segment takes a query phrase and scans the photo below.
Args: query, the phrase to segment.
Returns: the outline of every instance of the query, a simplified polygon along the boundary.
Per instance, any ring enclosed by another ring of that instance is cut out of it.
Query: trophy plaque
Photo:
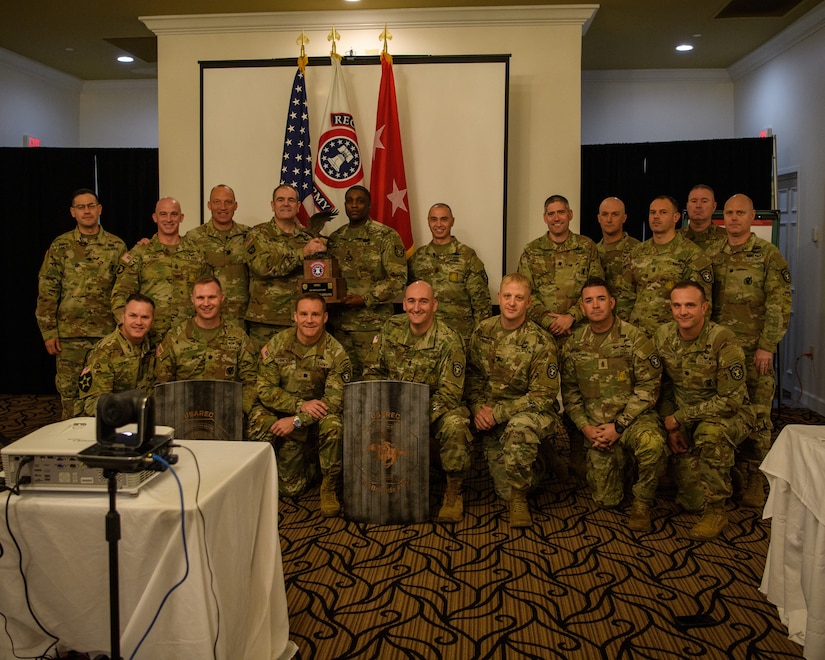
[[[326,252],[318,252],[305,258],[304,263],[303,277],[299,281],[300,294],[315,293],[323,297],[328,304],[342,302],[346,294],[346,286],[345,279],[341,277],[338,263],[334,256]],[[337,214],[337,210],[330,212],[317,213],[312,216],[305,231],[315,238],[324,238],[321,234],[321,230],[325,224]]]

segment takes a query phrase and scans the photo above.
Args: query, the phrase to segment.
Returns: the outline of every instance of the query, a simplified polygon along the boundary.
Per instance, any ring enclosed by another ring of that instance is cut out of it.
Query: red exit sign
[[[24,147],[41,147],[41,142],[39,138],[31,137],[33,136],[24,135]]]

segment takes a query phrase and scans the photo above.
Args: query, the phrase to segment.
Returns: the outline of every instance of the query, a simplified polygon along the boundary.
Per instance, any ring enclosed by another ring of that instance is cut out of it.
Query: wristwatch
[[[294,427],[298,428],[302,428],[303,424],[299,416],[295,415],[293,419],[293,423]]]
[[[626,427],[618,421],[614,421],[614,427],[616,431],[621,436],[626,429]]]

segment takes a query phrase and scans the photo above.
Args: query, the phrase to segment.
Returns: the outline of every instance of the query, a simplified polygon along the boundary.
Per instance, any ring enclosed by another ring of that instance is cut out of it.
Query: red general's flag
[[[364,177],[354,118],[350,112],[346,87],[340,63],[341,56],[332,53],[331,57],[332,71],[332,83],[322,119],[321,130],[314,173],[315,196],[315,204],[319,211],[344,210],[344,192],[351,186],[362,183]]]
[[[370,185],[370,190],[372,201],[371,216],[376,220],[395,229],[401,236],[408,258],[413,254],[414,246],[411,225],[401,138],[399,123],[391,55],[383,51],[381,55],[382,73],[379,92]]]

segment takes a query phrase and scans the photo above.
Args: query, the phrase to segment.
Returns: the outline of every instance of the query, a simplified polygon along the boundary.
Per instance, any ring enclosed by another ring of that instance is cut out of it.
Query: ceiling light
[[[694,46],[691,44],[680,44],[674,49],[677,51],[682,52],[686,52],[690,51],[694,49]]]
[[[124,55],[117,57],[117,61],[121,62],[122,63],[130,63],[134,62],[134,58],[130,56]]]

